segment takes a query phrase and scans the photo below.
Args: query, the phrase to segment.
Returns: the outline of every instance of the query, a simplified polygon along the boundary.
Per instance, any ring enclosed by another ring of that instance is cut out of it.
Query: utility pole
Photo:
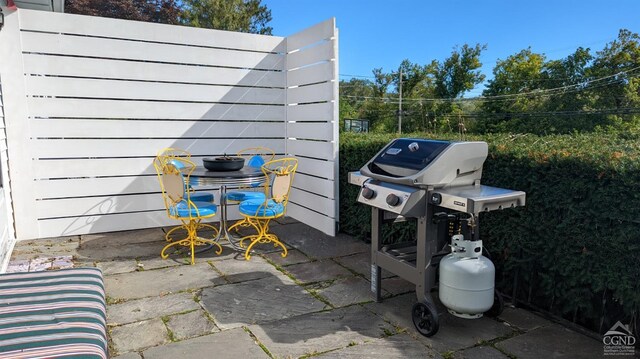
[[[399,73],[399,102],[398,123],[398,134],[402,134],[402,115],[403,117],[402,108],[402,87],[403,77],[402,68],[400,68]]]

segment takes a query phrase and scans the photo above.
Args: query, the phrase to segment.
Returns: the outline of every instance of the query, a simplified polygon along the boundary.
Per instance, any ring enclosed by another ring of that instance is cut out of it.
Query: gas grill
[[[462,142],[401,138],[390,142],[357,172],[349,172],[349,182],[361,187],[357,201],[372,207],[371,240],[371,289],[377,301],[381,301],[381,270],[385,269],[415,284],[418,301],[412,309],[412,318],[417,330],[423,335],[432,337],[439,329],[438,314],[430,293],[436,286],[436,273],[439,272],[439,296],[441,301],[453,315],[465,318],[477,318],[490,309],[498,314],[502,309],[502,299],[494,288],[494,267],[490,260],[482,255],[482,242],[479,237],[478,220],[479,213],[525,205],[525,192],[480,185],[483,164],[488,154],[488,145],[484,142]],[[397,223],[408,219],[418,219],[415,241],[387,245],[383,246],[380,235],[383,222]]]

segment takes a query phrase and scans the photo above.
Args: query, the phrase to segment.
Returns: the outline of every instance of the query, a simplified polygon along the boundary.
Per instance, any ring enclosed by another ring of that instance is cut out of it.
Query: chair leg
[[[251,250],[256,244],[261,243],[274,243],[275,247],[279,246],[284,250],[281,254],[282,257],[286,257],[288,253],[286,246],[281,242],[275,234],[268,233],[270,219],[255,219],[249,222],[258,230],[258,235],[252,235],[241,238],[241,246],[243,240],[248,239],[252,241],[247,248],[245,252],[245,259],[250,260],[251,256],[250,254]]]
[[[200,221],[193,220],[183,223],[183,226],[178,227],[187,229],[187,238],[177,241],[171,242],[162,249],[161,256],[163,259],[167,259],[169,255],[165,253],[168,248],[175,246],[185,246],[190,247],[191,259],[191,265],[195,264],[195,246],[209,244],[213,246],[217,246],[218,249],[215,253],[219,255],[222,253],[222,246],[218,243],[216,241],[198,237],[197,230],[201,228],[212,228],[217,232],[216,228],[210,225],[200,223]]]

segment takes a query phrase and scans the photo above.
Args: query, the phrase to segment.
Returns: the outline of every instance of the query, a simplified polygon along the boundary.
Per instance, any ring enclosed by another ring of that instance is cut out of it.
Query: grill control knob
[[[386,203],[391,206],[396,206],[400,204],[401,202],[401,198],[394,194],[389,194],[386,198]]]
[[[362,190],[362,195],[365,199],[369,199],[368,200],[373,198],[376,196],[376,192],[373,190],[367,187],[364,187]]]

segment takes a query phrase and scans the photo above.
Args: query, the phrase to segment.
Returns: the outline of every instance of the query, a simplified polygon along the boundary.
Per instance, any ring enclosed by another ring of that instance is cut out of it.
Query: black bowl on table
[[[212,171],[236,171],[242,169],[244,166],[245,159],[241,157],[220,156],[222,157],[203,158],[203,164],[206,169]]]

